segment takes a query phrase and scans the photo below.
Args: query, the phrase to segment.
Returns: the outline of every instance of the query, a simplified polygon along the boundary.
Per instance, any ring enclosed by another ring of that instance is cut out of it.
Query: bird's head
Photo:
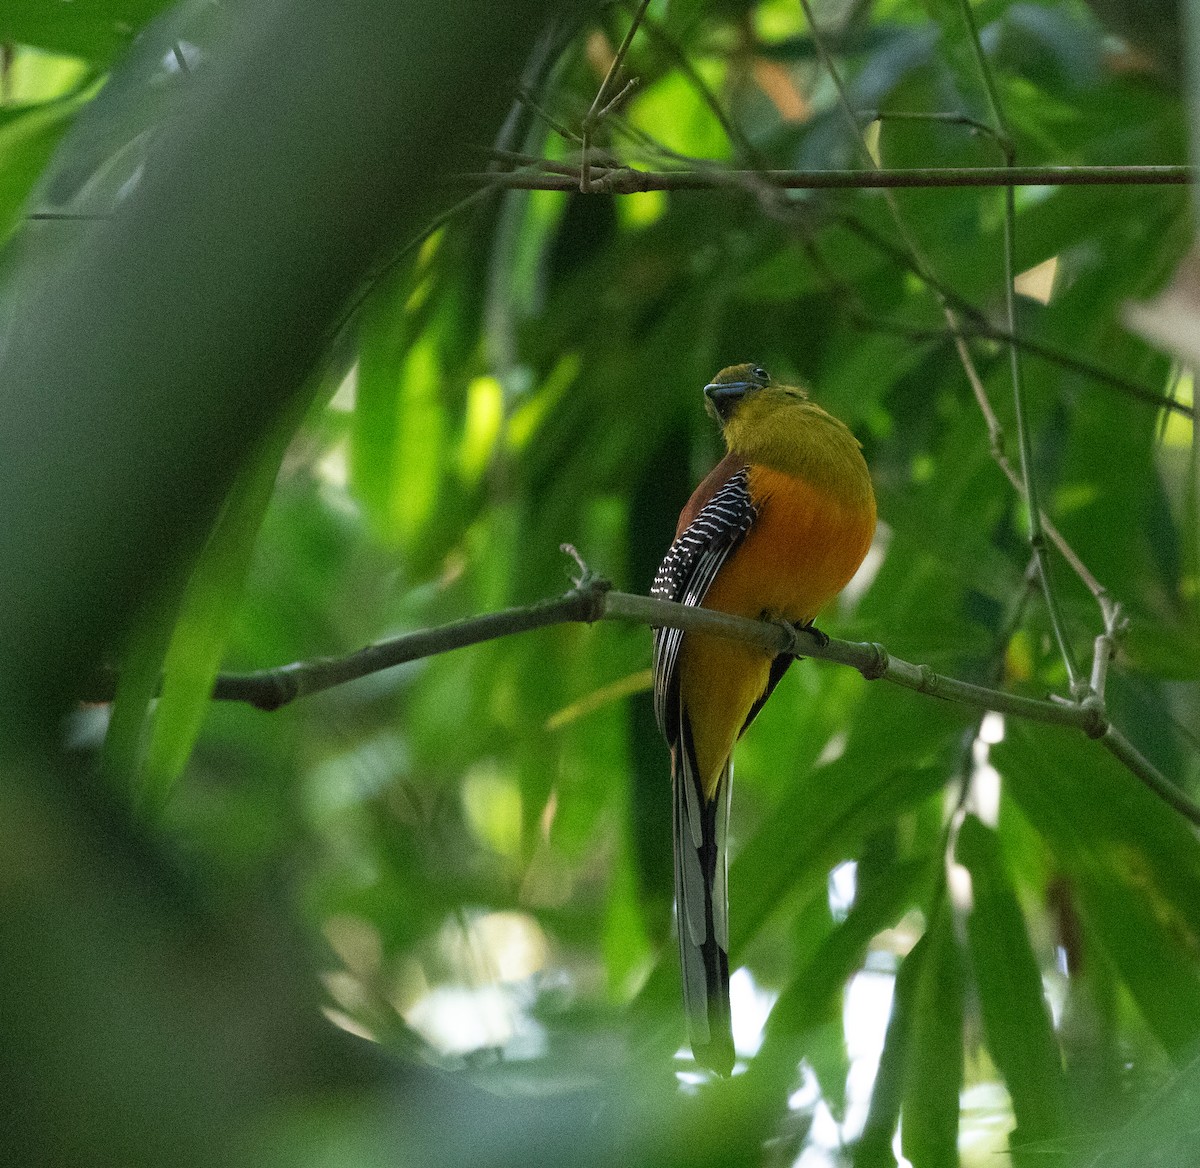
[[[859,442],[845,425],[812,400],[804,389],[773,380],[762,366],[746,363],[725,368],[705,388],[708,408],[720,424],[727,449],[748,461],[814,480],[825,474],[818,466],[851,467],[857,476],[862,462]]]
[[[775,382],[763,367],[752,363],[743,363],[722,369],[704,389],[707,400],[707,407],[724,429],[736,416],[746,410],[756,413],[763,409],[794,402],[806,401],[808,396],[805,390]]]

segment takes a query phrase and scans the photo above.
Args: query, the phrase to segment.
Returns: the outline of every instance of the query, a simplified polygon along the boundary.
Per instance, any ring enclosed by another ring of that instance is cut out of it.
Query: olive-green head
[[[708,409],[723,427],[746,406],[754,403],[758,408],[808,400],[805,390],[776,382],[762,366],[751,363],[741,363],[721,370],[705,388]]]
[[[775,381],[760,365],[745,363],[723,369],[705,388],[708,408],[720,424],[728,451],[742,457],[748,464],[766,466],[839,491],[841,495],[858,497],[870,494],[870,481],[857,439],[841,421],[813,401],[804,389]]]

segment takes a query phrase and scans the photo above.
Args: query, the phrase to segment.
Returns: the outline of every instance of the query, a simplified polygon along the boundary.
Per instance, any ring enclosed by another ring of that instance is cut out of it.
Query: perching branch
[[[1040,700],[977,685],[937,673],[928,665],[910,663],[890,654],[882,644],[833,640],[823,643],[812,632],[611,589],[609,582],[590,573],[584,565],[576,586],[561,596],[388,639],[341,658],[318,658],[251,673],[219,675],[214,688],[213,699],[245,702],[264,711],[273,711],[290,702],[399,665],[468,646],[554,625],[611,621],[655,627],[675,627],[741,641],[769,653],[818,658],[853,668],[868,680],[884,680],[933,697],[1018,718],[1077,729],[1098,740],[1142,782],[1193,823],[1200,827],[1200,809],[1145,759],[1109,721],[1102,701],[1094,694],[1080,702]],[[116,677],[110,674],[96,682],[82,698],[91,702],[112,700]]]

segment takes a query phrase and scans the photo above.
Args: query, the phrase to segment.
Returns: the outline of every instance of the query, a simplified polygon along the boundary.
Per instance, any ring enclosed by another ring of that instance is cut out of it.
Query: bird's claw
[[[825,648],[830,642],[830,638],[810,621],[806,623],[793,623],[777,617],[769,622],[782,630],[788,638],[782,652],[796,656],[800,655],[797,633],[801,631],[809,632],[820,647]]]
[[[795,657],[798,652],[798,642],[796,634],[796,626],[792,623],[781,618],[767,618],[769,623],[781,630],[785,636],[786,640],[781,652]]]
[[[807,624],[800,626],[809,632],[817,642],[820,647],[824,648],[828,646],[830,642],[830,637],[821,630],[816,627],[814,623],[810,620]]]

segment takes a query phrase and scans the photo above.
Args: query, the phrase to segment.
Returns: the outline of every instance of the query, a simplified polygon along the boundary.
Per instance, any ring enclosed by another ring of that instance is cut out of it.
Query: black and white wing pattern
[[[729,996],[726,842],[732,769],[727,759],[712,798],[706,800],[696,762],[690,721],[681,699],[678,669],[683,630],[664,628],[655,630],[654,659],[655,717],[671,749],[676,906],[684,1000],[691,1045],[698,1060],[721,1074],[729,1074],[734,1062]],[[728,479],[677,538],[658,571],[651,595],[691,605],[700,605],[719,570],[742,541],[758,515],[749,493],[747,469],[743,467]]]
[[[743,467],[730,477],[675,540],[659,568],[651,589],[651,596],[690,605],[699,605],[724,562],[742,541],[757,516],[757,511],[750,497],[747,468]],[[679,739],[677,664],[684,630],[663,628],[655,630],[653,670],[655,715],[660,729],[673,748]]]

